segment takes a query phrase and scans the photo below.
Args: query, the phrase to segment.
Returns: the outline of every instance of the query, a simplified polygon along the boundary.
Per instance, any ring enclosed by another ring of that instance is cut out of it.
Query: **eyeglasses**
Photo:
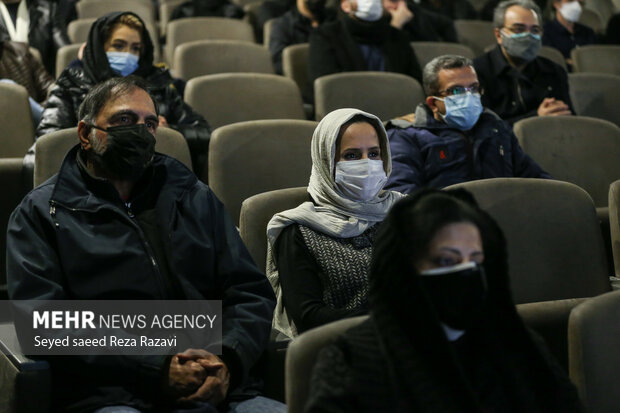
[[[511,32],[515,34],[521,34],[529,32],[530,33],[538,36],[542,35],[543,29],[539,26],[536,25],[534,26],[529,27],[529,31],[527,26],[522,24],[514,24],[513,26],[509,27],[504,27],[507,29]]]
[[[438,92],[441,94],[444,95],[463,95],[468,92],[482,94],[482,90],[480,86],[481,85],[474,85],[469,87],[459,86],[454,86]]]

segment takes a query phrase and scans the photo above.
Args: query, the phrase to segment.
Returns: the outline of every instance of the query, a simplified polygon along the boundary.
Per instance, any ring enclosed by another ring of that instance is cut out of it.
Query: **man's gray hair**
[[[468,67],[473,67],[473,63],[471,59],[462,56],[454,55],[444,55],[435,58],[428,63],[424,68],[423,73],[423,85],[427,96],[437,96],[440,90],[439,79],[438,79],[440,71],[446,69],[454,69]]]
[[[531,0],[508,0],[500,3],[498,5],[494,10],[493,23],[493,27],[499,29],[504,27],[506,10],[513,6],[520,6],[526,9],[531,10],[535,13],[540,23],[542,22],[542,14],[540,9],[538,5]]]

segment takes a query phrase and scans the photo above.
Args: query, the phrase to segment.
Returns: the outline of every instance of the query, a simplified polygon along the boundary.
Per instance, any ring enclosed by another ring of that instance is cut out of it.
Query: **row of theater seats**
[[[179,47],[184,44],[204,40],[228,40],[246,43],[255,44],[254,28],[247,22],[235,19],[212,17],[197,17],[195,18],[185,18],[173,21],[168,25],[167,41],[162,54],[160,50],[160,43],[155,26],[147,20],[147,28],[153,40],[155,49],[155,61],[165,60],[174,70],[185,59],[181,57],[176,57]],[[456,49],[464,55],[472,58],[480,55],[491,48],[496,44],[491,22],[482,21],[458,20],[455,24],[459,38],[459,44],[469,49]],[[67,31],[70,39],[74,44],[65,47],[58,52],[57,63],[57,76],[77,54],[78,45],[86,41],[89,29],[96,17],[73,20],[68,26]],[[619,69],[610,62],[606,65],[599,60],[600,54],[604,52],[606,46],[598,46],[601,50],[593,51],[581,51],[582,47],[575,49],[575,71],[592,71],[617,74]],[[565,66],[564,60],[555,49],[547,47],[541,54]],[[265,38],[268,39],[272,21],[268,21],[265,25]],[[263,47],[268,56],[268,40]],[[419,51],[414,47],[416,54],[420,53],[424,56],[424,50]],[[419,64],[423,65],[427,60],[422,58]],[[241,58],[249,62],[252,58]],[[212,54],[206,54],[211,57],[220,55]],[[441,48],[450,46],[443,46],[433,43]],[[244,71],[239,69],[231,71]],[[588,67],[587,62],[592,62]]]
[[[593,201],[584,190],[567,182],[534,179],[500,178],[456,184],[472,192],[480,204],[499,222],[507,237],[511,281],[517,309],[527,325],[544,337],[552,352],[569,371],[589,411],[595,413],[618,411],[620,404],[617,375],[617,364],[620,360],[617,349],[620,344],[620,330],[616,321],[620,315],[620,291],[611,293],[602,238]],[[289,412],[302,412],[308,392],[309,373],[319,349],[337,334],[361,321],[364,317],[339,321],[308,332],[289,343],[272,343],[259,368],[266,382],[266,395],[287,401]],[[48,366],[45,362],[29,360],[20,353],[12,325],[0,325],[0,372],[3,376],[0,405],[8,407],[4,411],[48,412],[51,386]],[[261,233],[263,247],[266,221],[273,213],[299,204],[306,196],[305,187],[284,189],[261,194],[247,199],[242,208],[240,229],[242,237],[251,249]],[[609,203],[616,229],[620,229],[620,179],[611,185]],[[39,395],[33,404],[32,393]]]

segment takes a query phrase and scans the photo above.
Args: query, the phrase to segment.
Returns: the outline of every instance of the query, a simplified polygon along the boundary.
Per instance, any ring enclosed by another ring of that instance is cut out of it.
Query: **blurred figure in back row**
[[[570,69],[572,66],[572,61],[570,58],[571,51],[576,47],[588,45],[596,43],[597,39],[593,30],[589,27],[579,23],[578,22],[583,10],[583,0],[553,0],[551,4],[553,8],[555,18],[544,25],[543,44],[547,46],[553,47],[561,52],[565,58]]]
[[[341,0],[338,18],[320,25],[310,36],[309,65],[309,76],[312,81],[318,78],[329,74],[352,71],[384,71],[405,74],[421,82],[421,70],[417,59],[410,45],[409,37],[402,31],[390,25],[392,17],[389,13],[385,12],[381,0]]]
[[[39,122],[43,109],[42,105],[45,103],[49,92],[54,83],[54,79],[47,72],[40,62],[31,53],[27,44],[20,42],[11,41],[7,35],[0,32],[0,81],[5,82],[16,83],[26,88],[28,92],[30,106],[35,127]]]
[[[314,369],[306,413],[331,412],[427,412],[458,413],[490,412],[573,413],[582,411],[577,391],[541,339],[527,329],[517,312],[511,296],[508,273],[506,244],[501,230],[490,216],[479,208],[468,191],[425,191],[396,203],[378,230],[371,261],[369,295],[371,310],[369,319],[350,329],[320,352]]]
[[[97,19],[91,27],[82,59],[73,61],[61,74],[51,92],[36,133],[37,137],[62,129],[74,127],[78,122],[78,110],[85,96],[93,86],[110,78],[132,74],[142,78],[148,83],[150,90],[158,105],[160,126],[173,128],[182,133],[187,141],[191,152],[194,171],[199,175],[206,162],[210,130],[205,119],[185,103],[173,84],[173,80],[168,70],[153,65],[153,45],[143,21],[133,12],[113,12]]]

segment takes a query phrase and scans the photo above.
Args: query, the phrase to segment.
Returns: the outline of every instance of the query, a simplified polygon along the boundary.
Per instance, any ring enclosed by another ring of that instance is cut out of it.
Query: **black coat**
[[[64,7],[64,3],[51,0],[22,0],[27,2],[30,20],[28,39],[29,45],[35,48],[40,52],[44,66],[48,72],[53,75],[55,72],[56,52],[61,47],[71,43],[66,32],[66,12]],[[2,18],[0,15],[0,31],[8,35],[8,31]]]
[[[562,67],[548,59],[539,56],[527,64],[521,73],[511,66],[505,58],[499,45],[492,50],[477,58],[473,62],[480,83],[484,91],[482,98],[483,106],[489,108],[505,120],[512,124],[521,119],[537,115],[537,111],[544,98],[551,97],[560,100],[569,105],[572,110],[567,73]]]
[[[481,234],[484,254],[483,267],[487,289],[481,312],[457,340],[449,341],[442,327],[438,313],[419,279],[420,275],[412,263],[412,244],[419,228],[411,224],[413,215],[423,213],[418,206],[429,193],[436,192],[435,198],[451,196],[475,206],[473,196],[463,190],[451,191],[426,190],[400,200],[393,206],[379,229],[374,242],[369,281],[370,319],[347,331],[332,344],[320,352],[312,379],[307,413],[327,412],[456,413],[508,412],[557,413],[574,413],[583,411],[577,393],[567,376],[539,342],[527,329],[517,312],[510,293],[505,239],[498,226],[487,213],[479,209],[466,220],[474,219]],[[447,207],[444,225],[458,219]],[[437,218],[429,216],[425,225],[438,225]],[[434,206],[440,210],[445,203],[435,202]]]
[[[422,0],[420,4],[424,7],[430,10],[448,17],[454,20],[461,19],[466,19],[468,20],[477,19],[478,15],[477,11],[468,0]]]
[[[426,41],[449,42],[458,42],[453,20],[448,17],[419,6],[411,0],[408,0],[407,6],[414,16],[408,23],[403,26],[402,30],[408,34],[410,41]]]
[[[143,196],[131,198],[133,214],[140,216],[140,210],[153,210],[171,278],[176,280],[183,294],[174,294],[163,280],[163,271],[151,263],[157,255],[146,243],[146,230],[135,221],[113,186],[108,182],[95,179],[80,169],[77,161],[78,145],[66,156],[59,173],[29,193],[12,214],[8,227],[7,259],[9,294],[12,299],[90,300],[103,299],[171,299],[222,300],[223,336],[222,344],[233,382],[243,382],[249,370],[267,345],[275,300],[272,289],[263,273],[255,266],[232,221],[216,196],[181,163],[164,155],[156,154],[149,177],[138,183],[135,191]],[[166,356],[73,356],[51,359],[56,411],[62,406],[73,406],[74,412],[109,404],[150,405],[161,396],[162,374],[166,374]]]
[[[309,41],[310,45],[309,58],[309,75],[312,81],[322,76],[330,74],[351,71],[363,71],[368,70],[359,45],[363,41],[379,46],[385,59],[385,70],[411,76],[421,82],[422,78],[419,64],[411,46],[407,35],[389,24],[390,17],[386,15],[377,22],[369,23],[362,22],[346,15],[341,14],[338,19],[324,23],[311,33]],[[362,33],[366,26],[369,30],[363,35],[367,38],[362,40],[352,32],[353,28]]]
[[[288,46],[308,42],[312,28],[312,24],[311,20],[301,14],[295,7],[273,21],[271,27],[269,39],[269,48],[271,55],[274,68],[277,74],[283,74],[282,57],[283,50]]]
[[[98,19],[91,28],[82,60],[75,60],[61,73],[51,91],[36,133],[37,137],[62,129],[78,126],[79,118],[79,108],[87,93],[98,83],[118,75],[110,69],[103,46],[106,27],[114,22],[122,13],[115,12]],[[206,120],[183,101],[183,98],[174,86],[172,77],[167,69],[153,66],[153,45],[145,28],[142,34],[144,46],[140,57],[138,69],[132,74],[143,78],[148,83],[150,93],[158,104],[159,114],[165,117],[170,127],[181,132],[189,144],[194,169],[198,174],[206,163],[207,151],[210,134],[210,129]]]

